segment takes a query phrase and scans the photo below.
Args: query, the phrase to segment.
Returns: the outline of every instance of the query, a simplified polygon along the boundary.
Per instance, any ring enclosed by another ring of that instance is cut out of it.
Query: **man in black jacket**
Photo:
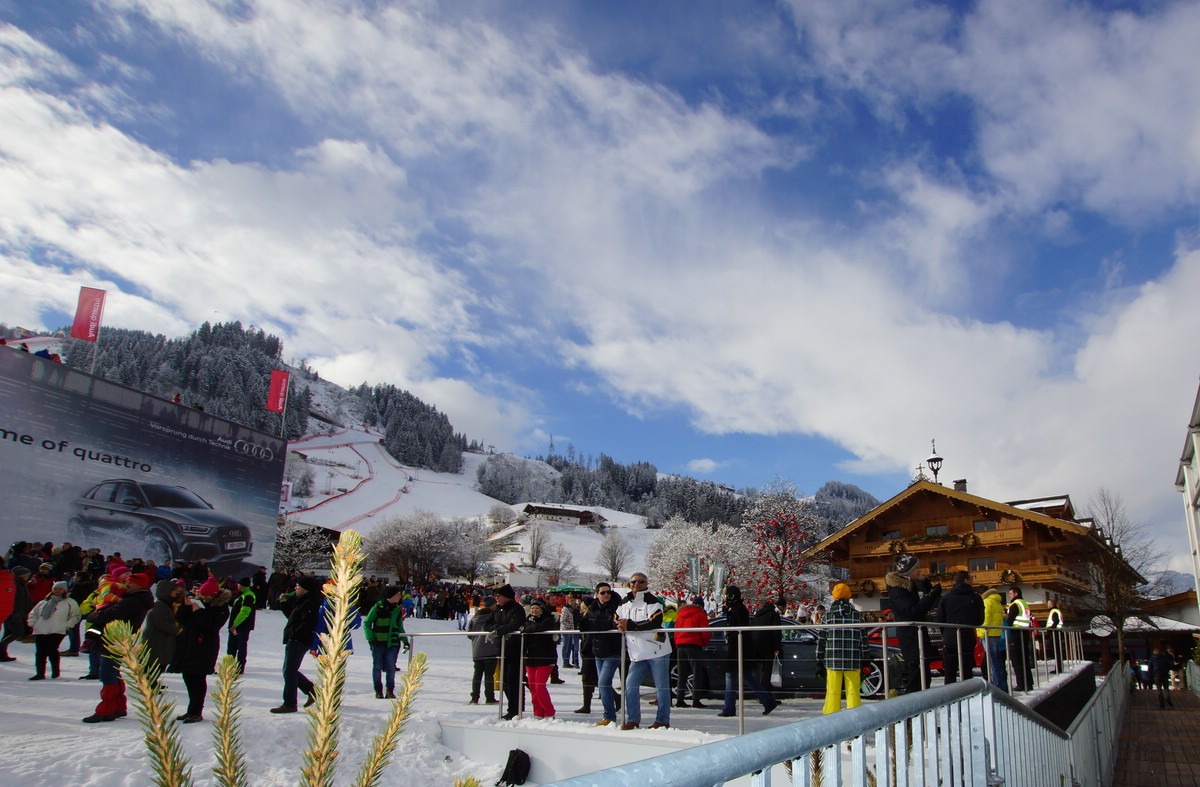
[[[739,666],[739,657],[743,659],[742,672],[745,684],[749,686],[763,706],[763,715],[770,714],[780,703],[769,695],[759,680],[760,670],[755,659],[761,654],[755,652],[751,637],[746,638],[744,651],[739,653],[741,632],[727,631],[726,638],[724,705],[718,716],[729,717],[737,715],[737,678]],[[750,616],[737,585],[728,585],[725,589],[725,625],[731,627],[745,627],[750,625]]]
[[[910,554],[901,554],[895,559],[894,571],[888,573],[885,578],[890,608],[896,622],[924,622],[941,595],[942,588],[922,576],[918,558]],[[929,662],[933,655],[926,627],[905,626],[898,628],[898,639],[905,664],[905,680],[898,692],[902,694],[918,691],[929,686],[930,680]],[[923,664],[921,657],[922,651],[925,656]]]
[[[313,576],[304,576],[297,580],[294,594],[283,594],[280,598],[280,608],[289,616],[282,635],[285,648],[283,670],[284,684],[282,705],[271,709],[272,713],[297,713],[297,692],[302,691],[307,695],[306,708],[315,701],[313,683],[299,671],[304,657],[312,647],[314,634],[318,624],[322,598],[320,582]]]
[[[747,669],[752,665],[759,670],[758,679],[769,693],[773,688],[772,679],[774,660],[781,655],[783,632],[778,628],[771,628],[766,630],[749,633],[748,642],[751,646]],[[764,601],[751,618],[750,626],[774,627],[782,625],[782,617],[779,610],[786,607],[786,600],[782,598]]]
[[[969,584],[970,576],[967,571],[958,571],[955,576],[955,585],[940,598],[935,618],[940,622],[970,627],[964,628],[947,626],[942,628],[944,683],[949,684],[957,681],[961,665],[963,678],[972,677],[975,661],[976,635],[975,627],[982,626],[984,618],[983,599]]]
[[[596,587],[596,595],[593,603],[589,605],[585,616],[581,618],[578,624],[581,631],[585,632],[582,646],[585,662],[591,660],[595,676],[593,688],[584,681],[584,706],[576,713],[590,713],[590,705],[594,690],[598,689],[603,709],[603,718],[593,726],[607,726],[615,724],[620,706],[619,698],[613,687],[613,679],[621,665],[621,636],[616,627],[616,611],[621,602],[608,582],[601,582]],[[581,679],[586,673],[581,670]]]
[[[510,585],[505,584],[494,591],[496,605],[491,626],[492,635],[488,638],[502,643],[501,656],[502,669],[501,674],[502,689],[507,701],[507,710],[503,718],[509,721],[518,715],[522,690],[520,667],[521,651],[519,633],[525,623],[526,617],[525,611],[515,600],[515,593]]]

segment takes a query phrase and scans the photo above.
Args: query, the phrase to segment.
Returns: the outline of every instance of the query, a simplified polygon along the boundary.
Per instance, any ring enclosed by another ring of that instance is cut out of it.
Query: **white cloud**
[[[983,242],[1033,213],[1057,236],[1070,234],[1072,212],[1094,208],[1130,220],[1170,205],[1195,211],[1198,101],[1181,69],[1194,13],[1186,4],[1143,17],[1101,16],[1059,3],[1024,3],[1021,16],[984,1],[959,26],[942,7],[905,8],[890,2],[794,5],[802,36],[831,91],[857,91],[900,129],[906,108],[961,95],[975,103],[980,145],[963,155],[985,171],[970,177],[926,151],[899,150],[881,170],[857,175],[874,190],[861,212],[835,227],[806,213],[776,211],[761,183],[811,154],[821,140],[775,138],[750,122],[615,71],[601,74],[537,24],[510,35],[479,21],[442,22],[431,5],[358,11],[335,5],[275,0],[236,20],[207,2],[123,3],[240,81],[283,97],[316,141],[274,166],[217,159],[181,163],[94,117],[72,98],[111,86],[41,93],[28,85],[58,67],[54,53],[9,28],[4,68],[12,87],[0,96],[0,240],[0,279],[25,299],[17,315],[64,307],[80,269],[128,290],[109,313],[138,327],[175,333],[219,312],[283,335],[289,357],[304,357],[337,382],[386,381],[408,388],[450,414],[457,428],[504,449],[542,439],[539,395],[478,359],[482,349],[514,348],[598,375],[612,397],[642,416],[666,408],[686,410],[699,432],[818,435],[854,453],[846,468],[861,473],[910,472],[935,436],[949,475],[970,477],[979,493],[1003,498],[1115,486],[1157,522],[1167,521],[1171,455],[1196,382],[1181,337],[1196,336],[1197,255],[1182,250],[1164,277],[1076,302],[1050,304],[1057,323],[1074,318],[1071,334],[971,318],[970,302],[1000,288],[1009,260]],[[55,269],[30,262],[42,246],[69,260]],[[459,380],[442,370],[449,358],[468,368]],[[720,463],[704,458],[691,471],[712,473]]]
[[[710,475],[725,466],[727,464],[710,458],[700,458],[691,460],[685,466],[687,470],[690,474],[702,476]]]

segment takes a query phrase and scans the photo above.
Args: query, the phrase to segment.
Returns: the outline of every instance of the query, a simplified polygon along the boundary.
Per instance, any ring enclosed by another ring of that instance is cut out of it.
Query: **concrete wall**
[[[614,728],[598,729],[590,732],[441,722],[442,744],[477,762],[504,765],[511,749],[520,748],[530,755],[531,767],[528,785],[543,784],[653,757],[724,738],[700,733],[682,740],[655,736],[657,731],[620,732]],[[777,766],[771,771],[776,783],[786,783],[783,766]],[[727,783],[733,785],[751,785],[749,776]]]

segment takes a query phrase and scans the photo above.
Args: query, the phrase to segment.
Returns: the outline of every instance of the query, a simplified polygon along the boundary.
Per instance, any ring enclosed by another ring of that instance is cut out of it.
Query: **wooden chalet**
[[[1090,519],[1078,519],[1068,495],[1003,503],[967,493],[965,480],[951,488],[920,478],[898,494],[806,551],[808,557],[824,555],[834,566],[849,570],[848,580],[860,609],[887,609],[886,575],[901,552],[916,555],[932,580],[949,589],[956,571],[969,570],[975,588],[1019,585],[1032,608],[1044,612],[1052,602],[1062,607],[1069,620],[1072,600],[1092,592],[1091,567],[1101,550],[1112,550]],[[1130,569],[1133,582],[1146,581]]]
[[[534,503],[529,503],[520,511],[526,519],[538,519],[568,524],[585,525],[602,525],[608,521],[603,515],[586,508],[567,505],[554,505]]]

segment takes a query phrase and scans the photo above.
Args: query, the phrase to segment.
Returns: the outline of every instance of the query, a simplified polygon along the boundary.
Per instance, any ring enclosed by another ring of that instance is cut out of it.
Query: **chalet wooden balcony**
[[[1002,588],[1014,583],[1023,585],[1032,584],[1055,587],[1070,592],[1088,592],[1092,589],[1090,581],[1084,576],[1063,566],[1031,565],[1019,565],[1011,569],[977,570],[971,572],[973,586],[977,587]],[[886,596],[887,589],[884,576],[866,577],[853,577],[847,582],[857,598],[868,594],[868,590],[876,596]],[[955,572],[967,569],[964,556],[962,564],[949,566],[947,574],[934,579],[948,589],[952,584],[952,577]],[[1016,572],[1016,577],[1010,574],[1010,570]]]
[[[956,534],[932,537],[928,536],[915,536],[893,540],[862,543],[851,543],[849,550],[850,557],[878,557],[896,553],[899,549],[898,545],[903,544],[904,552],[915,554],[961,550],[966,551],[977,551],[993,546],[1019,544],[1023,542],[1024,532],[1017,528],[1004,528],[999,530]]]

